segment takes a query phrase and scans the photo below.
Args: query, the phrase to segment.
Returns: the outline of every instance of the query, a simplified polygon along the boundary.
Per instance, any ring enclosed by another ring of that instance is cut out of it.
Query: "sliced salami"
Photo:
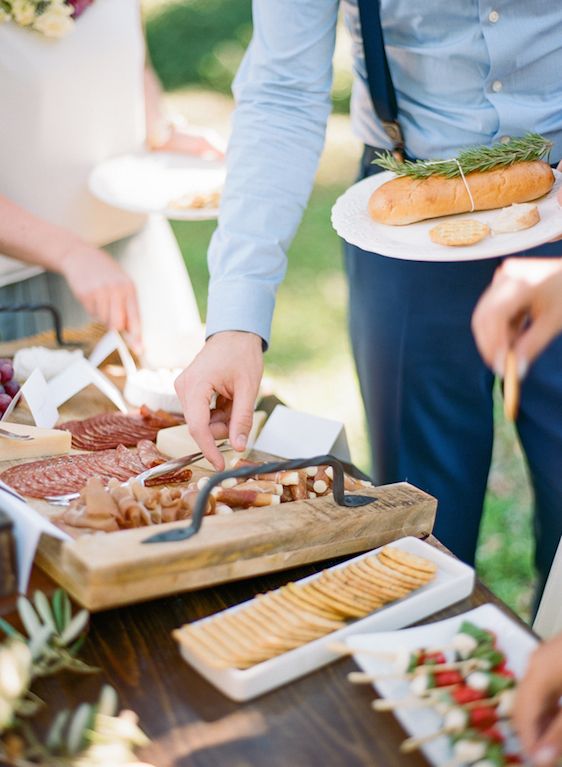
[[[163,411],[153,411],[143,406],[139,414],[104,413],[81,420],[72,420],[61,424],[58,428],[72,432],[72,445],[75,449],[92,450],[104,450],[116,447],[120,444],[130,447],[135,447],[140,440],[155,440],[159,430],[164,428],[182,423],[182,419]]]
[[[40,498],[47,496],[80,491],[91,476],[98,476],[105,484],[112,478],[124,482],[148,468],[146,461],[152,466],[162,464],[166,459],[157,449],[154,443],[145,440],[140,442],[140,448],[129,450],[123,445],[94,452],[60,456],[13,466],[0,473],[0,479],[25,496]],[[190,481],[191,473],[190,469],[186,469],[154,480],[155,484]]]

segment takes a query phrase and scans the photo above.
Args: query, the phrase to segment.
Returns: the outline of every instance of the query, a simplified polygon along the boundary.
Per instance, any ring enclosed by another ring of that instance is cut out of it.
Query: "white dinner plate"
[[[222,189],[226,172],[224,161],[208,160],[196,156],[174,153],[145,151],[118,156],[98,164],[91,173],[89,179],[89,190],[98,198],[109,205],[135,213],[148,214],[159,214],[174,220],[199,220],[214,219],[218,217],[218,207],[178,209],[171,206],[171,202],[186,195],[203,194]]]
[[[392,653],[401,648],[411,650],[423,647],[437,648],[449,643],[458,631],[462,622],[467,619],[482,628],[496,632],[498,648],[506,654],[509,667],[519,679],[526,668],[529,656],[538,644],[538,640],[494,605],[486,604],[451,618],[424,626],[398,631],[357,635],[347,638],[346,643],[353,649],[355,660],[364,671],[373,676],[389,674],[389,668],[394,671],[388,662],[360,652],[366,649]],[[439,730],[442,726],[442,717],[431,707],[402,707],[395,710],[395,715],[409,735],[419,737]],[[441,737],[425,745],[422,749],[429,762],[437,767],[451,763],[452,751],[447,737]],[[408,681],[392,679],[378,681],[375,686],[380,696],[394,699],[411,695]],[[373,729],[381,726],[387,713],[374,714]]]
[[[431,582],[400,600],[388,604],[365,617],[351,622],[343,628],[247,669],[217,668],[206,663],[180,642],[180,651],[186,661],[211,683],[231,699],[238,701],[245,701],[281,686],[337,659],[339,654],[330,649],[330,645],[353,634],[368,631],[385,631],[402,627],[422,619],[466,597],[472,592],[474,583],[474,571],[459,560],[414,537],[406,537],[389,544],[431,560],[437,565],[437,574]],[[329,569],[337,569],[376,553],[378,549],[348,560]],[[232,615],[250,602],[249,601],[225,610]],[[318,578],[319,573],[296,582],[305,582]],[[214,616],[210,616],[196,623],[202,625]]]
[[[392,226],[375,222],[368,214],[368,200],[375,189],[395,177],[394,173],[387,171],[365,179],[351,186],[336,202],[332,210],[332,224],[337,233],[347,242],[364,250],[403,260],[444,262],[451,261],[469,261],[504,256],[538,246],[562,235],[562,209],[556,199],[557,192],[562,188],[562,173],[555,171],[555,184],[551,191],[542,198],[534,202],[538,207],[541,219],[535,226],[519,232],[491,235],[474,245],[462,247],[444,246],[431,242],[428,230],[442,221],[456,219],[474,219],[492,226],[500,210],[480,211],[437,218],[402,226]]]

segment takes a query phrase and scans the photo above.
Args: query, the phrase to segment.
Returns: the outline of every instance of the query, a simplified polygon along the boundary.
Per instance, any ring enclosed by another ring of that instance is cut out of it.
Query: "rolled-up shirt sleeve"
[[[209,248],[210,285],[207,318],[207,336],[225,330],[253,331],[268,342],[277,288],[286,272],[286,253],[298,226],[309,197],[323,144],[327,119],[331,108],[330,95],[338,0],[253,0],[254,35],[234,83],[235,109],[232,134],[227,153],[227,176],[218,225]]]

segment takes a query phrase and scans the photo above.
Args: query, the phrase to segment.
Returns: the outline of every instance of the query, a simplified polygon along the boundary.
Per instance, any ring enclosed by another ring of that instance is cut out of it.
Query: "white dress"
[[[142,149],[145,138],[144,83],[144,44],[138,0],[96,0],[78,19],[73,29],[64,39],[50,39],[10,22],[0,25],[0,193],[34,214],[69,229],[93,245],[106,248],[130,274],[136,284],[140,302],[147,365],[177,366],[187,362],[202,340],[201,324],[187,271],[168,223],[158,217],[147,218],[115,209],[93,198],[86,185],[92,166],[109,157]],[[0,304],[50,299],[60,305],[67,325],[85,321],[87,317],[58,276],[42,274],[40,269],[0,255]],[[14,315],[0,315],[4,338],[41,328],[41,322],[23,322]]]

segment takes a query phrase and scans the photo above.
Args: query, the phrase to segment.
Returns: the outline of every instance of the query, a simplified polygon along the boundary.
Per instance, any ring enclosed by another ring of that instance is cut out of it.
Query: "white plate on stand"
[[[509,255],[546,243],[562,235],[562,209],[556,199],[557,194],[562,188],[562,173],[554,170],[555,184],[548,194],[532,203],[538,206],[541,219],[535,226],[519,232],[491,235],[474,245],[462,247],[444,246],[431,242],[428,231],[441,221],[457,219],[473,219],[487,224],[491,227],[500,210],[480,211],[432,219],[401,226],[392,226],[375,222],[368,214],[368,201],[374,190],[396,176],[393,172],[386,171],[364,179],[351,186],[336,202],[332,210],[332,224],[337,233],[349,243],[367,251],[403,260],[442,262],[478,260]]]
[[[207,160],[197,156],[178,153],[144,151],[115,157],[98,164],[89,175],[89,187],[94,196],[112,206],[135,213],[148,214],[159,214],[173,220],[198,220],[217,219],[219,208],[174,208],[170,202],[187,195],[205,194],[222,189],[226,173],[224,162],[217,160]]]
[[[373,676],[389,674],[389,662],[360,652],[362,648],[384,652],[395,652],[399,649],[412,650],[423,647],[437,648],[450,642],[464,620],[469,620],[480,627],[496,632],[498,646],[507,656],[509,667],[519,679],[526,668],[529,656],[538,644],[538,640],[493,604],[486,604],[472,610],[451,618],[424,626],[398,631],[357,635],[345,640],[354,653],[354,658],[361,669]],[[419,737],[439,730],[442,725],[442,717],[430,707],[414,708],[402,707],[393,713],[410,736]],[[421,749],[430,763],[436,767],[447,764],[452,760],[452,752],[447,737],[442,737],[427,744]],[[382,698],[399,698],[411,695],[408,681],[392,679],[380,680],[374,687]],[[384,721],[381,717],[389,716],[388,713],[373,713],[373,728],[379,727]]]
[[[474,570],[459,560],[414,537],[406,537],[389,544],[431,560],[437,565],[437,574],[433,581],[400,600],[391,603],[363,618],[352,622],[344,628],[244,670],[233,668],[222,669],[210,666],[180,643],[180,650],[185,660],[212,684],[228,697],[237,701],[245,701],[281,686],[335,660],[341,656],[329,649],[332,643],[341,641],[353,634],[369,631],[386,631],[403,627],[422,619],[470,595],[474,586]],[[378,548],[328,569],[335,570],[376,553]],[[250,600],[222,612],[233,613],[249,604]],[[306,582],[319,577],[319,573],[296,582]],[[202,625],[214,616],[210,616],[192,625]]]

